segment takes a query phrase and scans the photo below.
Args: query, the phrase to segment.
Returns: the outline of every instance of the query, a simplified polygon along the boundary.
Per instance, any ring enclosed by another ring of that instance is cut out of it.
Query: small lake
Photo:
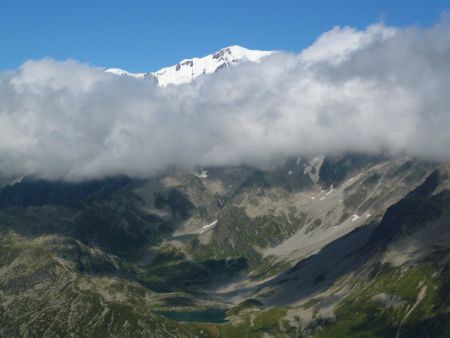
[[[225,311],[220,309],[207,309],[209,310],[187,311],[156,311],[156,313],[163,316],[176,321],[189,322],[195,322],[218,323],[223,323],[227,322],[226,317]]]

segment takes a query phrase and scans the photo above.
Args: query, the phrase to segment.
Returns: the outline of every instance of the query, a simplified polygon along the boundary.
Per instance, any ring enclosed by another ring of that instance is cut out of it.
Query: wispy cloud
[[[347,151],[384,152],[437,159],[450,159],[450,24],[445,20],[430,28],[395,28],[377,24],[360,31],[348,27],[336,28],[320,36],[314,44],[299,54],[278,53],[257,64],[246,63],[199,79],[192,84],[159,88],[149,81],[113,76],[100,69],[72,61],[61,62],[48,59],[26,62],[17,70],[0,75],[0,172],[4,175],[34,175],[46,178],[81,179],[119,174],[146,176],[172,165],[183,167],[240,164],[257,164],[291,155],[306,155]]]

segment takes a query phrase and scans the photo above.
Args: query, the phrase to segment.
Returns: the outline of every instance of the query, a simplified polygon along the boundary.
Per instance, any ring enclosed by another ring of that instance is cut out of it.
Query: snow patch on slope
[[[200,230],[200,234],[204,233],[204,232],[209,230],[215,226],[217,224],[218,220],[216,220],[211,223],[207,225],[203,226],[202,227]]]

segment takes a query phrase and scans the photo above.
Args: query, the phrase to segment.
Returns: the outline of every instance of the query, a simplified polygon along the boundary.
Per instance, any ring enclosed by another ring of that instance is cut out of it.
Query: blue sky
[[[253,49],[298,51],[308,46],[322,33],[337,25],[348,25],[359,29],[381,20],[390,25],[400,26],[415,25],[429,26],[438,20],[442,12],[450,8],[450,0],[379,0],[375,1],[341,0],[290,1],[286,0],[267,1],[263,0],[230,0],[226,1],[198,0],[185,1],[163,0],[146,1],[90,0],[65,1],[59,0],[0,0],[0,69],[13,69],[28,59],[50,57],[60,60],[71,58],[97,66],[118,67],[133,71],[149,71],[173,64],[183,58],[205,55],[226,46],[236,44]]]

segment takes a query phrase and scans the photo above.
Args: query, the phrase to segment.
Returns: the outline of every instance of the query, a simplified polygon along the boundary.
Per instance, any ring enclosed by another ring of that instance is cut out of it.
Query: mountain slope
[[[450,229],[448,224],[450,182],[448,166],[406,158],[344,154],[334,156],[290,159],[270,171],[249,167],[205,168],[203,173],[172,170],[153,178],[137,180],[122,178],[72,184],[25,179],[0,189],[0,323],[0,335],[7,337],[57,336],[168,337],[174,336],[225,337],[296,337],[300,336],[341,337],[423,337],[426,329],[435,336],[445,336],[450,303],[449,294]],[[181,311],[197,323],[174,321]],[[229,322],[220,323],[226,315]]]

